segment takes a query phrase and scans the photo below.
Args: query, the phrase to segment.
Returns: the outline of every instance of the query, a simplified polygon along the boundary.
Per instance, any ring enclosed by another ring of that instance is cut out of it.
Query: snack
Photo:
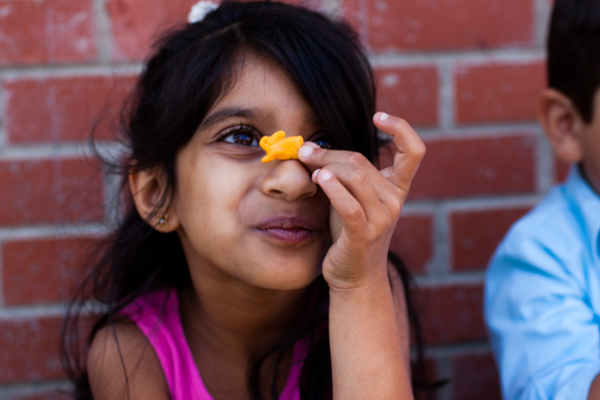
[[[298,159],[298,151],[304,142],[302,136],[285,137],[285,131],[278,131],[270,136],[263,136],[259,143],[260,147],[265,150],[267,154],[260,160],[264,163],[277,159],[283,160],[294,159]]]

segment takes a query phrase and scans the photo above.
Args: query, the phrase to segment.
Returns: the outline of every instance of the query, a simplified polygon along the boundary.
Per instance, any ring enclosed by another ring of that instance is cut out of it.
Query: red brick
[[[94,26],[92,0],[0,0],[0,64],[21,64],[89,61],[96,58],[96,46],[94,34]]]
[[[345,22],[349,23],[359,34],[365,48],[369,48],[370,46],[367,40],[368,36],[367,17],[367,1],[361,0],[340,0],[340,10]]]
[[[438,121],[438,75],[436,66],[419,66],[415,67],[376,68],[375,75],[378,91],[378,109],[405,119],[413,125],[436,125]]]
[[[455,68],[456,120],[460,123],[475,123],[505,121],[532,121],[536,119],[535,105],[537,96],[545,84],[545,70],[542,61],[524,64],[462,64]]]
[[[4,101],[6,105],[6,127],[8,142],[15,143],[49,141],[75,141],[89,137],[93,126],[98,125],[94,136],[100,139],[110,138],[110,127],[111,117],[118,117],[117,109],[121,106],[133,83],[133,77],[120,77],[89,76],[85,77],[65,78],[30,79],[9,80],[4,83]]]
[[[433,139],[425,140],[427,151],[414,180],[409,195],[409,199],[461,197],[521,193],[530,193],[535,191],[535,159],[536,137],[532,134],[524,133],[507,136],[492,137]],[[389,164],[389,160],[383,160],[381,165]]]
[[[433,233],[433,225],[432,216],[428,215],[410,215],[401,217],[392,238],[390,249],[401,256],[401,257],[410,271],[415,274],[421,274],[425,272],[426,262],[432,257],[433,251],[432,241]]]
[[[44,303],[70,300],[78,284],[82,281],[85,267],[89,267],[93,263],[92,254],[94,240],[90,238],[72,238],[70,239],[35,239],[8,241],[2,244],[2,277],[4,304],[9,305],[20,305],[36,303]]]
[[[322,10],[323,6],[323,0],[279,0],[280,2],[290,4],[297,5],[314,10],[318,11]],[[240,0],[243,1],[255,1],[253,0]]]
[[[502,400],[498,371],[492,356],[489,352],[484,354],[465,354],[457,355],[452,358],[452,366],[453,376],[451,380],[452,390],[452,398],[463,400],[478,400],[482,399],[491,400]]]
[[[112,23],[113,57],[117,59],[141,59],[147,55],[152,43],[161,36],[161,33],[172,27],[187,22],[187,16],[191,8],[198,0],[108,0],[106,7]],[[322,0],[289,0],[286,2],[300,4],[314,8],[320,8]]]
[[[458,0],[454,1],[440,0],[408,0],[404,1],[390,0],[373,1],[357,0],[343,0],[344,14],[357,26],[367,26],[369,36],[363,38],[376,50],[382,51],[405,50],[468,49],[480,48],[485,49],[490,48],[532,44],[534,39],[534,26],[533,3],[529,1],[515,0],[505,0],[501,3],[476,0]]]
[[[37,319],[26,319],[4,320],[0,321],[0,366],[0,383],[47,380],[64,378],[59,357],[59,345],[61,330],[61,318],[39,318]]]
[[[415,298],[419,307],[418,311],[422,322],[426,345],[443,345],[486,340],[487,336],[482,313],[483,289],[482,284],[456,284],[444,286],[423,286],[416,293]]]
[[[103,204],[103,182],[97,163],[80,159],[11,160],[0,161],[0,182],[2,182],[2,195],[0,199],[0,225],[8,225],[46,223],[81,222],[101,221],[104,215]]]
[[[106,4],[107,11],[111,19],[113,47],[113,57],[117,59],[141,59],[146,56],[152,43],[159,37],[162,32],[173,25],[185,22],[191,6],[197,2],[194,0],[108,0]]]
[[[495,249],[512,224],[527,212],[530,208],[513,208],[507,209],[453,212],[450,217],[452,240],[452,268],[457,271],[477,269],[484,269]]]

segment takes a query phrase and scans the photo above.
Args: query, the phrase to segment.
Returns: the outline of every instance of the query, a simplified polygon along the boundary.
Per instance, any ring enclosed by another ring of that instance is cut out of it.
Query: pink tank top
[[[145,335],[153,347],[162,367],[167,382],[169,387],[172,400],[213,400],[202,380],[184,335],[181,323],[177,294],[173,290],[156,292],[140,298],[122,310],[121,313],[133,321]],[[297,343],[292,354],[292,363],[286,384],[279,398],[281,400],[301,400],[298,386],[302,364],[302,354]]]

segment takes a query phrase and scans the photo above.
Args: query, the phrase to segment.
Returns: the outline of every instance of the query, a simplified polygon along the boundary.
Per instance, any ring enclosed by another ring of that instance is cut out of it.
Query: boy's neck
[[[600,176],[596,176],[593,174],[594,168],[589,168],[591,167],[586,168],[586,163],[584,162],[578,165],[579,171],[583,178],[597,195],[600,196]]]

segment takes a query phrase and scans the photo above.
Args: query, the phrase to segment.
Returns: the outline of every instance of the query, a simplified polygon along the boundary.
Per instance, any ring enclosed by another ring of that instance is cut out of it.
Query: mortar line
[[[60,317],[64,316],[68,308],[68,303],[47,303],[45,304],[21,305],[8,307],[4,306],[0,311],[0,321],[9,321],[33,319],[48,317],[46,318]]]
[[[533,23],[534,29],[534,40],[538,48],[544,49],[547,35],[547,31],[549,19],[551,11],[551,7],[548,0],[533,0],[534,19]]]
[[[72,387],[70,382],[66,380],[56,381],[49,380],[41,382],[31,381],[20,383],[11,383],[0,385],[0,400],[11,400],[15,398],[15,396],[24,396],[42,394],[51,391],[63,391],[70,390]]]
[[[87,224],[73,224],[60,226],[56,225],[37,225],[33,226],[21,225],[14,227],[0,227],[0,242],[12,240],[35,239],[64,239],[82,237],[100,237],[105,236],[108,232],[106,226],[102,223],[89,223]]]
[[[469,211],[483,211],[499,209],[517,208],[535,205],[539,199],[539,195],[527,195],[523,196],[486,197],[482,199],[478,198],[469,198],[458,200],[451,199],[443,203],[443,206],[449,213]]]
[[[465,343],[448,344],[428,346],[425,352],[426,356],[435,357],[450,357],[467,354],[484,354],[491,351],[491,347],[488,341],[476,341]]]
[[[485,64],[505,62],[509,62],[515,64],[524,64],[539,61],[545,58],[543,48],[526,48],[520,49],[508,48],[506,49],[491,50],[485,53],[478,51],[438,52],[411,53],[405,52],[380,53],[374,52],[368,52],[367,57],[374,67],[382,66],[386,66],[425,64],[433,64],[441,62],[448,62],[478,64]]]
[[[450,272],[449,264],[450,248],[449,249],[450,237],[449,227],[446,212],[438,203],[433,215],[433,229],[432,234],[433,254],[431,258],[427,263],[425,267],[426,274],[431,275],[438,275]]]
[[[495,123],[472,125],[463,125],[448,127],[419,127],[419,135],[423,138],[425,134],[429,138],[433,139],[438,138],[447,138],[450,136],[453,138],[467,138],[488,137],[489,135],[500,136],[510,136],[516,133],[528,133],[532,134],[536,133],[539,129],[538,123],[533,121],[529,122],[504,122],[500,121]]]
[[[418,275],[415,277],[417,285],[421,288],[428,287],[444,287],[456,285],[479,285],[483,283],[485,279],[485,270],[461,271],[452,271],[448,270],[436,275],[432,274],[428,275]]]
[[[5,308],[4,289],[4,281],[3,277],[4,277],[3,269],[4,269],[3,265],[3,261],[4,257],[0,257],[0,312]],[[0,254],[4,254],[3,244],[4,243],[0,241]]]
[[[6,129],[6,120],[7,114],[5,98],[6,93],[4,85],[4,78],[0,73],[0,151],[7,145],[8,139]]]
[[[98,61],[106,63],[110,62],[110,58],[112,53],[111,34],[111,21],[106,12],[106,0],[94,0],[93,5],[95,28],[96,37],[97,41]]]
[[[438,107],[439,123],[440,129],[449,129],[454,127],[456,119],[455,117],[456,111],[454,98],[455,96],[455,90],[453,76],[453,62],[449,60],[441,60],[438,65],[438,74],[440,81],[438,85],[439,89],[439,103]]]
[[[8,80],[25,79],[27,78],[32,79],[64,78],[98,76],[114,77],[127,76],[137,76],[143,70],[143,63],[137,63],[105,64],[99,63],[94,64],[69,64],[41,66],[40,65],[26,66],[19,68],[0,68],[0,78],[4,78]]]

